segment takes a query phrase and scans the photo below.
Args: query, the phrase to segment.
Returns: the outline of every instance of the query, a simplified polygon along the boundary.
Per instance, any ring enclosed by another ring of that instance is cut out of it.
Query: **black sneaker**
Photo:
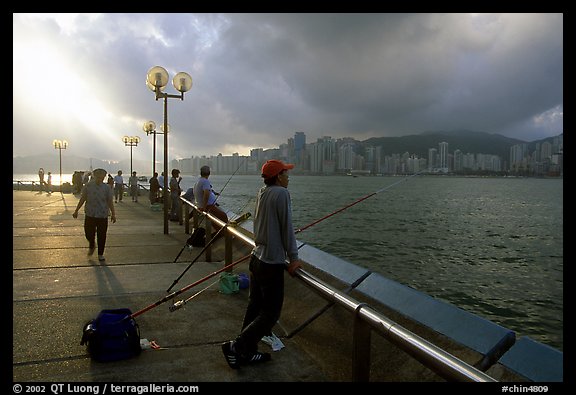
[[[254,353],[247,357],[241,357],[241,363],[244,364],[255,364],[270,361],[271,359],[271,355],[272,354],[259,352],[258,351]]]
[[[239,369],[240,367],[240,358],[238,354],[233,351],[232,351],[231,347],[232,345],[232,341],[228,341],[228,342],[222,344],[221,348],[224,355],[229,366],[233,369]]]

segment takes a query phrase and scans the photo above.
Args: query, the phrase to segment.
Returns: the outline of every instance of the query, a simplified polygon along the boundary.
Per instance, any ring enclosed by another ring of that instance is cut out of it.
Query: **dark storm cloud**
[[[112,117],[123,117],[117,123],[117,136],[141,132],[140,121],[150,119],[162,123],[162,105],[144,85],[146,73],[151,66],[162,65],[172,76],[179,71],[187,71],[195,82],[183,101],[170,100],[169,111],[171,157],[221,153],[230,155],[235,147],[273,147],[283,143],[297,131],[305,132],[310,142],[325,135],[363,139],[374,136],[397,136],[431,130],[466,129],[498,133],[528,141],[562,133],[563,122],[563,16],[559,14],[490,14],[473,16],[466,14],[104,14],[97,17],[78,16],[73,34],[60,29],[53,21],[43,20],[33,27],[40,34],[50,34],[64,56],[74,59],[75,66],[91,71],[84,76],[88,85],[101,87],[94,94],[111,108]],[[15,18],[14,35],[34,34],[19,28]],[[114,152],[124,153],[124,147],[116,147]],[[15,127],[22,121],[15,115]],[[166,91],[174,92],[171,83]]]
[[[548,110],[562,103],[562,40],[561,17],[522,16],[483,22],[476,32],[467,28],[459,15],[355,15],[351,17],[346,15],[291,15],[251,16],[237,17],[229,31],[221,37],[221,49],[216,57],[226,64],[234,64],[246,74],[250,70],[270,81],[283,81],[292,94],[306,106],[318,111],[315,117],[326,131],[336,130],[340,133],[382,132],[393,135],[430,129],[467,128],[497,132],[512,124]],[[250,92],[251,81],[241,81],[243,91]]]

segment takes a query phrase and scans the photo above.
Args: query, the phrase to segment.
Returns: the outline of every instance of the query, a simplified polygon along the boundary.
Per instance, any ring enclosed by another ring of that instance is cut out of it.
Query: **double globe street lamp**
[[[66,149],[69,143],[65,140],[59,140],[55,139],[54,141],[53,139],[53,144],[54,148],[59,150],[59,154],[60,174],[60,178],[59,185],[60,183],[60,188],[62,191],[62,149]]]
[[[153,136],[153,167],[152,174],[153,176],[156,172],[156,135],[159,134],[164,134],[164,128],[162,124],[161,128],[162,132],[158,132],[156,129],[156,125],[154,121],[148,121],[143,124],[143,131],[148,135],[152,134]]]
[[[190,90],[192,86],[192,79],[190,75],[184,72],[180,72],[175,75],[172,81],[174,88],[181,94],[170,94],[163,92],[164,88],[168,84],[169,76],[168,72],[163,67],[155,66],[148,71],[146,81],[146,86],[155,93],[156,100],[160,99],[164,99],[164,120],[163,124],[164,136],[164,166],[163,195],[164,217],[164,234],[168,234],[168,207],[169,203],[168,184],[168,111],[168,98],[177,98],[184,101],[184,93]]]
[[[132,163],[133,165],[133,160],[132,151],[134,146],[137,146],[140,141],[140,138],[136,136],[124,136],[123,135],[122,140],[124,142],[125,146],[130,146],[130,176],[131,176],[133,172],[133,168]]]

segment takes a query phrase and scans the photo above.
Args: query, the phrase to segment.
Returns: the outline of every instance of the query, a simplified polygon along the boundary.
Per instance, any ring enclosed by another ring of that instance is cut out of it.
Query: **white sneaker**
[[[105,259],[106,258],[102,255],[98,255],[98,260],[100,261],[104,261]]]

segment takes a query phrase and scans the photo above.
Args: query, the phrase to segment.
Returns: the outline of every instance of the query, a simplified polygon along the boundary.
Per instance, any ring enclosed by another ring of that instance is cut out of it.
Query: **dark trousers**
[[[107,231],[108,223],[108,218],[100,218],[85,216],[84,229],[86,238],[89,242],[90,246],[95,246],[95,237],[97,236],[98,255],[103,255],[105,247]]]
[[[265,336],[270,335],[272,329],[278,320],[282,309],[284,294],[284,273],[285,265],[281,264],[269,264],[261,261],[252,255],[249,266],[250,274],[249,300],[243,323],[241,334],[236,338],[235,348],[237,352],[243,355],[250,355],[257,351],[258,342]]]
[[[170,196],[171,200],[170,215],[170,220],[175,221],[179,221],[177,222],[182,223],[182,211],[181,204],[180,195],[176,194],[171,194]]]
[[[206,211],[210,213],[225,223],[227,223],[228,219],[227,214],[218,207],[215,205],[209,205],[205,208],[207,209]],[[222,227],[220,226],[215,224],[213,225],[216,231],[217,231]]]
[[[115,200],[120,201],[122,201],[123,195],[123,186],[121,185],[116,185],[114,190],[114,194]]]

